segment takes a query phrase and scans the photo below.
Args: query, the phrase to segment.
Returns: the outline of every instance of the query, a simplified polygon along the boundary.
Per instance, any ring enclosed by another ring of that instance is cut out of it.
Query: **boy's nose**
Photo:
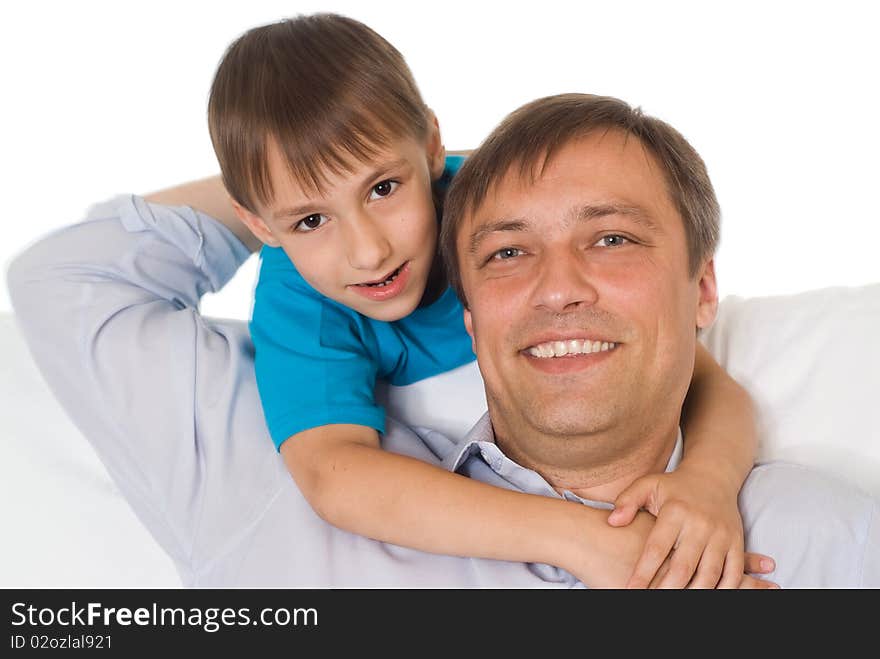
[[[392,253],[392,247],[384,232],[372,219],[360,219],[351,223],[347,238],[347,255],[349,264],[355,269],[372,271],[375,275],[382,275],[387,273],[379,272]]]

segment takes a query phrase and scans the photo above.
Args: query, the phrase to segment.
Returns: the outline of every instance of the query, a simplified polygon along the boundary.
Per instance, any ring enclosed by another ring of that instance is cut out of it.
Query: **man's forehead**
[[[531,211],[542,211],[546,200],[539,198],[539,190],[558,180],[559,206],[554,197],[549,202],[562,223],[614,213],[645,221],[649,228],[658,228],[653,219],[659,212],[675,211],[662,167],[647,147],[636,137],[619,130],[592,133],[569,141],[560,147],[529,162],[515,161],[487,187],[485,198],[465,215],[461,233],[468,237],[504,219],[523,219]]]

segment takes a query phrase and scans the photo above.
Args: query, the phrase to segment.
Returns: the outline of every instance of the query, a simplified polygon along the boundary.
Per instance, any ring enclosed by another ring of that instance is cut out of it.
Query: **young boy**
[[[742,573],[769,571],[758,555],[745,555],[735,497],[752,463],[756,441],[748,395],[700,348],[684,421],[687,440],[682,466],[673,473],[640,479],[619,497],[613,515],[568,501],[496,488],[379,448],[386,415],[373,396],[377,377],[403,386],[457,367],[474,360],[458,301],[447,285],[436,248],[443,193],[461,158],[446,156],[436,118],[424,103],[402,56],[379,35],[355,20],[327,14],[300,17],[250,30],[230,46],[218,68],[209,99],[210,133],[235,214],[264,245],[251,325],[258,385],[269,430],[293,478],[318,515],[338,527],[383,541],[438,553],[553,564],[568,570],[589,586],[736,586],[755,583]],[[215,182],[153,195],[150,201],[187,204],[217,211],[221,186]],[[194,196],[208,188],[208,200]],[[639,511],[643,505],[658,518]]]

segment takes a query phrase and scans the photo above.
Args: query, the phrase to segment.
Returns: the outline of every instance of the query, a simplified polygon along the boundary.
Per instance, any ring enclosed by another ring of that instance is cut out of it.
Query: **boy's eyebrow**
[[[361,186],[365,186],[388,172],[403,166],[409,162],[406,158],[401,158],[394,161],[381,164],[362,179]],[[284,208],[274,212],[272,216],[274,220],[280,220],[292,217],[298,217],[313,212],[316,204],[311,202],[308,204],[295,207]]]
[[[273,220],[281,220],[293,217],[300,217],[312,211],[314,205],[304,206],[287,208],[281,209],[273,213]]]
[[[408,164],[408,160],[405,158],[400,158],[390,162],[380,164],[368,175],[363,180],[361,184],[365,186],[380,177],[393,170]]]

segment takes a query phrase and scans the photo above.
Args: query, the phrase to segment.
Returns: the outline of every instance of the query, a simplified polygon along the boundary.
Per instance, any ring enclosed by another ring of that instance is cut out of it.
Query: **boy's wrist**
[[[616,552],[614,532],[618,530],[607,524],[606,520],[610,511],[598,509],[574,502],[566,502],[562,522],[556,532],[547,535],[546,539],[547,563],[561,568],[571,573],[586,585],[592,587],[599,586],[610,576],[609,563]]]
[[[692,461],[687,464],[683,461],[676,470],[665,475],[674,478],[683,477],[682,480],[698,481],[707,484],[703,491],[723,492],[733,496],[737,496],[746,477],[733,468],[720,466],[716,463],[700,463]]]

